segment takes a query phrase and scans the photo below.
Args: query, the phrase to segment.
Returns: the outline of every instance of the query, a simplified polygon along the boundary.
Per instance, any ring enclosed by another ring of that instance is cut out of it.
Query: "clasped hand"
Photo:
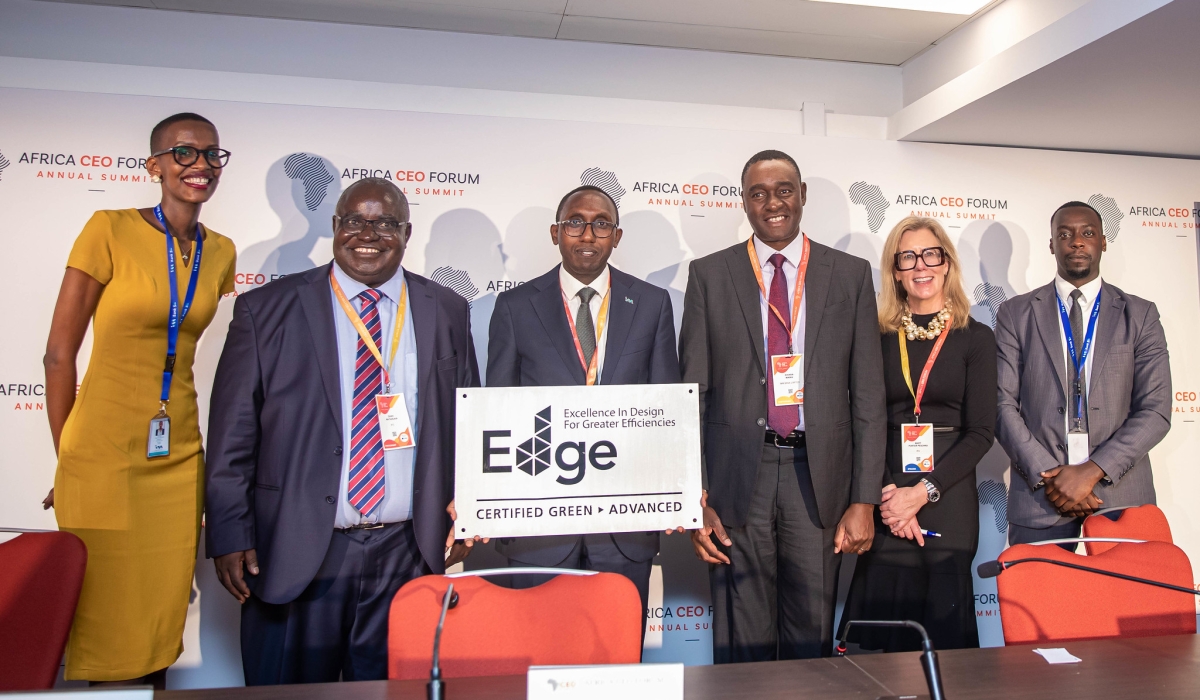
[[[1064,465],[1040,473],[1044,486],[1046,498],[1060,514],[1070,517],[1081,517],[1092,514],[1103,505],[1103,501],[1092,492],[1095,487],[1106,474],[1093,460],[1079,465]]]
[[[888,526],[892,535],[916,541],[920,546],[924,547],[924,537],[916,517],[917,513],[928,501],[928,491],[921,483],[911,487],[898,488],[894,483],[883,486],[880,513],[884,524]]]

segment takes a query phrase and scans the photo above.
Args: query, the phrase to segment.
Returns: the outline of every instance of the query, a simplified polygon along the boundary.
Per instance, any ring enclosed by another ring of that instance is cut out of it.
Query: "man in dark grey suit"
[[[794,159],[779,151],[764,151],[751,158],[742,173],[743,203],[755,235],[748,241],[691,262],[683,316],[680,357],[684,381],[700,384],[705,486],[704,527],[691,533],[698,557],[710,564],[714,617],[714,661],[718,663],[816,657],[830,654],[840,552],[866,552],[874,535],[873,507],[880,502],[885,463],[886,425],[882,359],[875,294],[869,265],[863,260],[810,241],[799,230],[807,192]],[[800,407],[790,396],[803,397]]]
[[[1107,246],[1099,213],[1086,203],[1075,201],[1063,205],[1052,215],[1050,248],[1058,263],[1054,282],[1005,302],[999,310],[995,332],[998,345],[998,439],[1010,458],[1013,474],[1008,498],[1009,540],[1012,544],[1079,537],[1083,518],[1098,509],[1155,503],[1155,492],[1148,453],[1169,431],[1172,406],[1171,377],[1166,339],[1155,305],[1101,280],[1100,259]]]
[[[560,203],[549,235],[561,253],[562,263],[544,275],[498,295],[490,326],[486,386],[541,386],[678,383],[680,379],[671,302],[666,291],[610,267],[607,261],[622,237],[617,206],[608,194],[596,187],[583,186],[567,194]],[[660,546],[657,532],[502,538],[496,548],[514,566],[570,567],[617,573],[627,576],[638,589],[644,609],[647,604],[652,561]],[[544,577],[514,576],[514,585],[524,587],[543,582]]]
[[[411,230],[407,200],[391,181],[373,178],[356,182],[341,194],[333,221],[334,263],[283,278],[238,297],[213,386],[206,468],[206,549],[224,586],[242,603],[241,632],[243,666],[247,685],[386,679],[388,618],[392,598],[402,584],[420,575],[439,572],[465,554],[460,544],[445,557],[451,522],[446,510],[453,493],[455,388],[479,385],[467,302],[454,292],[400,267]],[[386,441],[395,431],[378,417],[380,395],[393,397],[386,412],[394,418],[403,410],[411,433]]]

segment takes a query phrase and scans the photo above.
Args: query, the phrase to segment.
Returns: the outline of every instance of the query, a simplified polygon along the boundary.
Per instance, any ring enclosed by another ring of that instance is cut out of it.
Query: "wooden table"
[[[947,700],[977,700],[1026,697],[1059,700],[1091,700],[1200,698],[1200,637],[1187,635],[1042,645],[1063,646],[1083,662],[1069,665],[1050,665],[1027,646],[938,652]],[[703,700],[723,698],[870,700],[880,696],[928,693],[917,653],[855,655],[839,658],[686,668],[685,692],[688,700]],[[403,700],[425,698],[425,681],[382,681],[372,682],[157,692],[156,700]],[[452,679],[447,681],[447,700],[524,700],[525,676],[496,677]]]

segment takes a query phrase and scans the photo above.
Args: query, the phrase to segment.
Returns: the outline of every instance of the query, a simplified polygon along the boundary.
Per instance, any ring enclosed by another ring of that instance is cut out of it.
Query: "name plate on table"
[[[582,700],[608,700],[619,697],[623,700],[684,700],[684,664],[667,664],[596,665],[588,666],[530,666],[527,673],[527,700],[560,700],[568,698]]]
[[[461,389],[457,391],[455,494],[457,513],[456,538],[503,537],[649,531],[702,526],[698,387],[694,384],[644,385],[489,388]]]

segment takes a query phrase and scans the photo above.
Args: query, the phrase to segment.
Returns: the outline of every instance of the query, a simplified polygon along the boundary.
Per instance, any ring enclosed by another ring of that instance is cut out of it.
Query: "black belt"
[[[773,445],[777,447],[798,448],[805,447],[806,443],[805,433],[802,431],[794,431],[786,436],[782,436],[772,430],[768,429],[765,433],[765,444]]]

